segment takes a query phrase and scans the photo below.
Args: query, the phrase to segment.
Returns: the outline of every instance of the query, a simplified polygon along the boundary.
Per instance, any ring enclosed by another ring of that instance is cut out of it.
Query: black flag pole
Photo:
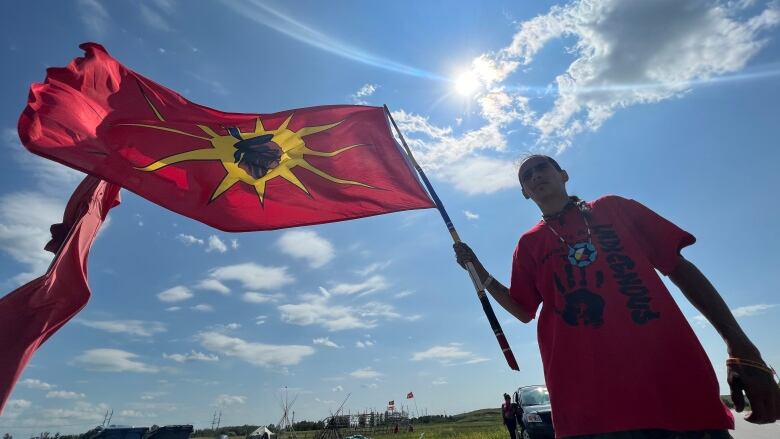
[[[473,263],[467,261],[466,266],[471,279],[485,314],[500,346],[508,364],[512,370],[519,370],[517,362],[490,303],[483,285],[477,274]],[[404,137],[386,105],[383,105],[384,109],[397,133],[406,152],[411,162],[428,191],[436,206],[455,244],[462,242],[444,206],[427,177],[423,170],[415,159],[411,150],[406,142]]]

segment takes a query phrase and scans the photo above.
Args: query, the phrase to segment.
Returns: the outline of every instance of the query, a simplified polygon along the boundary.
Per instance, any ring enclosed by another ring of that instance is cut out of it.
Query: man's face
[[[524,196],[535,201],[543,200],[560,194],[565,193],[565,182],[569,179],[565,171],[558,171],[550,161],[545,157],[533,157],[523,163],[518,173]]]

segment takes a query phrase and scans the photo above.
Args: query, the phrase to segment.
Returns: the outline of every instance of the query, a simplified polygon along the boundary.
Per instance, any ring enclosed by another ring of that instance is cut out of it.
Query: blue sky
[[[2,150],[6,159],[0,163],[0,281],[7,292],[44,271],[51,257],[41,250],[80,174],[26,153],[14,130],[30,84],[42,80],[47,66],[61,66],[80,54],[79,42],[100,41],[122,63],[202,104],[228,111],[268,113],[306,106],[345,103],[388,104],[431,177],[465,241],[469,242],[497,279],[508,282],[511,255],[519,235],[538,220],[539,210],[520,195],[514,168],[519,155],[530,150],[554,153],[572,177],[569,191],[589,200],[610,192],[639,200],[695,234],[699,241],[683,253],[709,276],[769,363],[780,364],[777,258],[777,178],[780,101],[780,6],[776,1],[656,2],[595,1],[590,3],[413,1],[379,2],[190,2],[163,0],[134,3],[83,1],[16,4],[0,17],[4,68],[0,71]],[[418,407],[432,413],[452,413],[499,405],[502,392],[543,381],[534,323],[523,325],[497,309],[522,370],[518,373],[507,368],[464,272],[454,263],[449,236],[435,210],[409,212],[287,231],[235,234],[216,231],[123,191],[123,204],[114,209],[91,254],[88,271],[94,296],[86,308],[37,352],[0,419],[0,432],[83,431],[101,422],[106,409],[114,409],[114,423],[142,425],[188,423],[209,426],[214,411],[221,409],[223,425],[277,423],[281,387],[298,396],[295,419],[322,419],[351,393],[346,407],[353,412],[401,401],[412,390]],[[674,288],[672,292],[711,356],[725,394],[724,343]]]

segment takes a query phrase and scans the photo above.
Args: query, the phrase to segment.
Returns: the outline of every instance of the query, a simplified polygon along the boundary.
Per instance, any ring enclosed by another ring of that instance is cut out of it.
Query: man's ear
[[[562,181],[565,183],[569,181],[569,177],[568,173],[564,170],[561,171]]]

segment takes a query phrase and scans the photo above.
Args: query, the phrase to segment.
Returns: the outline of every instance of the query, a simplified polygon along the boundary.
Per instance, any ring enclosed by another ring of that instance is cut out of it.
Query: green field
[[[453,416],[446,422],[426,424],[415,424],[413,432],[401,431],[397,434],[391,433],[382,433],[364,434],[372,439],[421,439],[437,439],[443,438],[464,439],[475,439],[479,438],[492,439],[503,439],[508,437],[508,433],[502,423],[499,409],[483,409]],[[297,439],[311,439],[318,433],[315,431],[294,432]],[[345,429],[341,430],[343,437],[347,437],[355,433]],[[290,438],[292,436],[288,434],[280,437],[280,439]],[[242,436],[235,436],[230,439],[246,439]],[[209,437],[192,439],[214,439]]]

